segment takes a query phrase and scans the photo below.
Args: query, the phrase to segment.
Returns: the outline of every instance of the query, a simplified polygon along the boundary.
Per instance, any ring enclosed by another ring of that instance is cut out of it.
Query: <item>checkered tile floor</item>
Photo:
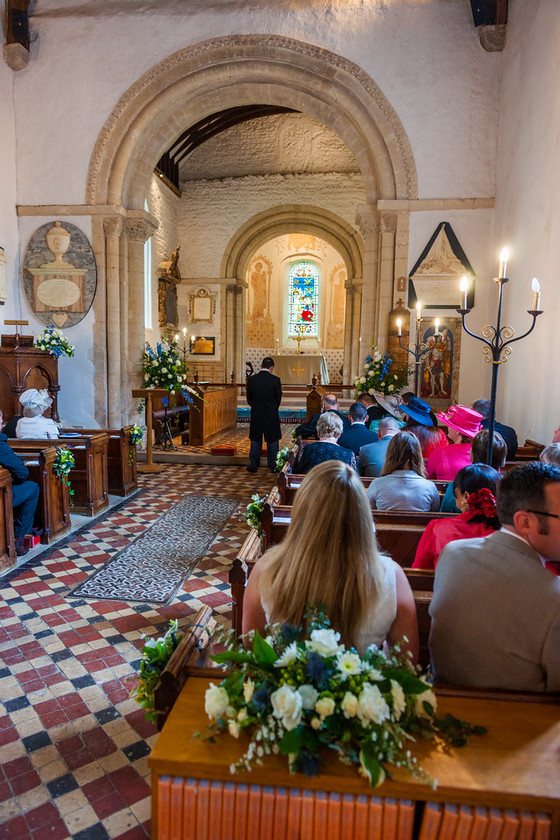
[[[248,458],[250,446],[249,436],[249,427],[248,423],[238,423],[237,428],[226,431],[211,440],[211,442],[203,446],[197,447],[189,445],[182,445],[180,435],[174,437],[173,441],[178,450],[184,452],[191,454],[202,454],[209,455],[213,447],[218,445],[223,446],[235,446],[237,450],[237,455],[245,456]],[[294,425],[282,424],[281,427],[282,438],[279,445],[280,448],[293,445],[293,430],[297,427]],[[163,450],[166,447],[155,446],[155,451]]]
[[[248,474],[244,467],[173,466],[158,475],[141,476],[142,493],[45,554],[0,579],[0,840],[109,840],[139,840],[149,837],[150,792],[147,756],[157,736],[155,727],[144,720],[143,712],[129,696],[138,666],[143,635],[159,635],[174,616],[184,625],[202,605],[212,606],[220,623],[230,619],[229,566],[248,532],[243,513],[253,493],[265,494],[274,484],[274,476],[262,468],[257,475]],[[189,492],[239,496],[239,507],[209,549],[203,561],[169,606],[159,607],[113,601],[93,601],[71,596],[72,589],[166,510],[168,506]]]

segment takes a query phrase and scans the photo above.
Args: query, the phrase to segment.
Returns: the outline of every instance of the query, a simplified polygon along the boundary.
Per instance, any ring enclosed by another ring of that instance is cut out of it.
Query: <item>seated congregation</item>
[[[412,395],[398,408],[408,417],[405,427],[396,414],[377,418],[378,438],[355,450],[339,446],[343,422],[325,406],[316,423],[319,442],[300,442],[298,458],[279,477],[280,507],[272,496],[263,513],[266,554],[248,564],[252,570],[243,595],[234,598],[234,627],[237,601],[238,631],[262,630],[269,621],[302,625],[307,604],[324,605],[343,642],[361,652],[369,645],[402,645],[415,663],[429,664],[436,683],[482,688],[537,692],[560,692],[560,466],[560,428],[553,443],[543,449],[539,460],[505,463],[511,450],[501,432],[493,431],[491,466],[486,461],[489,433],[484,424],[486,407],[454,406],[436,418],[427,404]],[[369,420],[359,403],[350,408],[350,431],[358,422],[362,438]],[[325,444],[322,429],[329,430],[328,448],[319,459],[304,455]],[[433,437],[415,433],[415,427],[430,431]],[[447,427],[447,435],[437,426],[438,420]]]

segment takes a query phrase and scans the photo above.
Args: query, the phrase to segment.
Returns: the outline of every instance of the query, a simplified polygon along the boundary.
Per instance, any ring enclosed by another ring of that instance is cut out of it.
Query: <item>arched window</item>
[[[288,301],[289,305],[288,320],[288,332],[291,337],[299,334],[307,336],[318,336],[319,269],[311,262],[301,261],[292,265],[289,275]]]

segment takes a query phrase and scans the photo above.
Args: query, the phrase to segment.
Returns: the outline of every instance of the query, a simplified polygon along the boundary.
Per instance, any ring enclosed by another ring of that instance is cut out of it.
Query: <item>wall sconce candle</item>
[[[398,334],[399,337],[402,336],[402,319],[398,317],[396,321]]]
[[[417,301],[416,306],[416,318],[418,321],[421,320],[422,305],[420,301]]]
[[[533,301],[532,308],[533,311],[537,311],[540,310],[540,284],[537,278],[533,278],[532,281]]]
[[[502,279],[506,278],[507,263],[509,256],[509,251],[507,247],[504,247],[500,254],[499,273],[498,278]]]
[[[462,308],[466,310],[468,307],[467,294],[468,296],[468,279],[466,275],[461,278],[460,285],[460,289],[463,294],[463,306]]]
[[[437,318],[435,320],[435,336],[439,335],[439,330],[440,320],[441,319]]]

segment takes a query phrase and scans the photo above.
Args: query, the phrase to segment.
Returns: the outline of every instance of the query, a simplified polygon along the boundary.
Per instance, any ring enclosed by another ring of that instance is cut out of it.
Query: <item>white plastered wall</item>
[[[2,319],[15,319],[17,311],[15,296],[18,292],[14,281],[18,265],[18,238],[16,208],[15,117],[13,105],[13,72],[0,60],[0,220],[0,247],[4,248],[6,263],[4,267],[6,298],[5,306],[0,306],[0,317]]]
[[[526,437],[547,443],[560,421],[559,352],[558,326],[560,322],[560,283],[557,276],[560,259],[560,108],[560,5],[554,0],[535,0],[529,4],[521,0],[510,0],[507,44],[504,54],[504,73],[501,92],[500,137],[498,148],[498,184],[496,208],[496,242],[508,245],[512,251],[508,273],[512,278],[505,291],[505,322],[514,326],[517,335],[522,334],[532,321],[526,311],[531,308],[530,282],[534,275],[541,281],[543,314],[538,318],[534,333],[514,346],[510,359],[501,369],[498,390],[498,418],[520,430],[521,441]]]

